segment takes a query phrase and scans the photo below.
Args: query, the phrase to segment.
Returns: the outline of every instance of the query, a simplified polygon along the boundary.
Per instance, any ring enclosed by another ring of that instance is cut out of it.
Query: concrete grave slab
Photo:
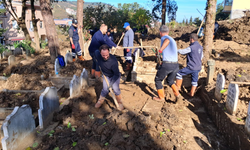
[[[6,58],[10,56],[11,54],[12,56],[12,51],[8,50],[9,51],[4,51],[2,54],[2,58]]]
[[[233,115],[237,108],[238,100],[239,93],[239,89],[237,84],[234,84],[230,83],[228,90],[226,103],[226,107],[229,114]]]
[[[164,100],[163,102],[159,102],[151,100],[148,100],[144,107],[142,109],[143,114],[151,116],[152,120],[157,121],[161,112],[162,107],[164,103]]]
[[[10,55],[8,58],[8,65],[14,65],[16,62],[15,56],[14,55]]]
[[[39,125],[41,129],[45,128],[49,123],[52,119],[53,117],[53,113],[59,109],[59,98],[57,94],[57,89],[54,87],[47,87],[44,92],[40,95],[39,100],[39,108],[38,112],[39,120]]]
[[[81,74],[80,79],[81,86],[84,90],[85,89],[89,86],[88,76],[88,72],[84,67],[83,70]]]
[[[220,101],[221,99],[222,94],[219,92],[224,89],[225,83],[225,76],[224,75],[219,73],[217,76],[216,84],[215,91],[215,98]]]
[[[69,86],[70,92],[70,97],[74,96],[75,95],[79,92],[81,83],[80,82],[80,78],[78,76],[74,75],[71,81]]]
[[[66,67],[68,63],[73,62],[73,60],[71,52],[68,51],[65,56],[65,58],[64,56]]]
[[[248,109],[247,116],[245,124],[245,129],[249,136],[250,134],[250,105],[249,103]]]
[[[32,114],[32,110],[29,105],[24,105],[20,107],[15,107],[12,113],[6,117],[5,121],[4,121],[2,126],[4,135],[4,138],[0,141],[2,141],[2,146],[3,150],[17,150],[24,149],[31,145],[32,145],[33,142],[35,138],[35,122],[34,118]]]

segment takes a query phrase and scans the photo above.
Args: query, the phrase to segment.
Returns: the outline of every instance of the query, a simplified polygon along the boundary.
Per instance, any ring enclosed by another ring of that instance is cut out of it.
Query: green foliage
[[[8,50],[4,45],[0,44],[0,53],[1,55],[4,51],[8,51]]]
[[[21,45],[21,43],[17,41],[13,43],[13,45],[15,48],[19,48]]]
[[[189,22],[190,26],[191,25],[193,24],[193,20],[191,15]]]
[[[108,6],[100,3],[95,7],[92,5],[90,5],[83,11],[84,13],[83,25],[85,29],[99,29],[100,25],[104,23],[109,27],[107,28],[117,28],[119,32],[120,31],[124,30],[122,25],[126,22],[129,22],[132,28],[135,27],[140,27],[143,25],[150,25],[150,20],[151,22],[152,17],[149,11],[139,6],[139,4],[135,2],[136,3],[128,4],[118,4],[118,9],[116,9],[112,6]]]
[[[54,148],[54,150],[59,150],[59,147],[55,147],[57,148]]]
[[[24,49],[29,53],[29,51],[32,55],[33,54],[35,53],[35,49],[30,46],[31,42],[32,41],[23,40],[20,45],[20,46]]]
[[[229,19],[229,14],[224,13],[222,12],[224,7],[223,8],[223,3],[219,3],[217,6],[216,13],[216,21],[224,20]]]
[[[1,37],[4,33],[5,31],[6,33],[7,29],[1,28],[0,29],[0,35]]]
[[[42,50],[43,49],[48,45],[48,44],[49,43],[44,40],[40,40]]]
[[[73,142],[72,145],[74,148],[77,144],[77,142]]]
[[[194,22],[193,22],[196,26],[200,26],[200,25],[202,21],[198,18],[200,17],[196,17],[194,20]]]
[[[188,19],[186,19],[186,25],[188,25]]]

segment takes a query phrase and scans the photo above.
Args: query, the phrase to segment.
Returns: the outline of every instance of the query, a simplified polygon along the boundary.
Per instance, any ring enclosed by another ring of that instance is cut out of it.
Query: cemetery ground
[[[212,82],[206,86],[207,69],[203,67],[199,77],[199,86],[195,96],[191,98],[186,94],[190,89],[190,77],[185,77],[181,93],[183,97],[182,101],[175,103],[175,97],[169,85],[164,86],[165,94],[165,102],[159,102],[153,101],[151,97],[156,96],[156,91],[153,79],[154,79],[156,69],[155,56],[151,49],[148,48],[144,49],[145,56],[139,59],[138,66],[138,74],[137,78],[141,81],[131,82],[132,74],[127,74],[122,70],[125,68],[123,54],[122,50],[117,50],[116,55],[119,62],[119,68],[122,75],[120,87],[125,110],[121,111],[117,110],[110,95],[109,95],[100,109],[95,109],[94,107],[102,88],[102,81],[91,82],[90,86],[82,90],[70,98],[69,89],[63,89],[59,96],[59,103],[63,106],[61,110],[53,114],[53,120],[45,131],[38,130],[36,133],[36,139],[30,147],[32,149],[43,150],[52,149],[84,149],[89,150],[108,149],[112,150],[133,149],[137,150],[156,149],[184,149],[196,150],[203,149],[219,149],[223,150],[234,149],[248,149],[249,143],[248,137],[244,127],[246,120],[250,96],[249,92],[250,72],[250,67],[249,63],[250,57],[249,48],[250,40],[250,36],[245,36],[244,41],[239,41],[245,30],[236,30],[239,25],[243,28],[250,24],[244,19],[240,19],[232,22],[219,22],[220,25],[219,34],[214,40],[212,56],[215,61],[215,70]],[[6,58],[1,59],[0,73],[8,79],[6,80],[0,80],[0,90],[7,89],[10,91],[0,93],[0,106],[11,108],[25,104],[29,104],[36,121],[36,126],[38,126],[37,110],[39,109],[39,97],[45,88],[52,86],[61,87],[50,81],[51,77],[55,76],[54,65],[50,60],[48,49],[43,49],[27,60],[25,55],[16,56],[16,64],[9,66]],[[70,63],[58,73],[60,77],[65,77],[72,78],[74,74],[79,77],[84,67],[90,72],[91,66],[91,62],[88,57],[84,62],[77,60],[73,63]],[[197,32],[197,28],[190,26],[188,27],[179,27],[171,30],[170,34],[176,40],[178,48],[184,48],[188,47],[189,32]],[[229,114],[226,105],[229,83],[238,82],[239,90],[239,99],[237,108],[233,115]],[[160,40],[159,35],[142,36],[136,33],[134,45],[139,45],[142,38],[143,46],[159,46]],[[225,75],[225,85],[221,100],[216,100],[214,96],[215,87],[218,73]],[[68,39],[63,35],[59,35],[61,52],[63,57],[70,48]],[[186,66],[186,60],[185,56],[179,56],[179,63],[181,68]],[[26,93],[18,90],[33,90]],[[115,42],[117,43],[119,39],[119,35]],[[200,44],[203,39],[199,39]],[[220,120],[216,116],[221,116]],[[238,140],[233,140],[234,136]]]

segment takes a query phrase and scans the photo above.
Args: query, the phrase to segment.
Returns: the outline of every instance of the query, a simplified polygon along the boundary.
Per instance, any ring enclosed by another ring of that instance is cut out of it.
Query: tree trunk
[[[22,30],[24,32],[25,40],[31,41],[31,38],[27,28],[26,25],[25,21],[26,17],[26,11],[27,7],[26,6],[26,1],[28,0],[22,0],[22,14],[20,18],[19,18],[17,22],[19,26]]]
[[[43,18],[48,42],[49,52],[50,50],[51,61],[54,63],[58,53],[59,54],[60,54],[58,38],[56,30],[56,28],[53,17],[52,11],[50,5],[50,0],[40,0],[40,5]]]
[[[165,25],[166,19],[166,0],[162,0],[162,25]]]
[[[84,0],[77,0],[77,16],[78,24],[78,28],[79,30],[82,26],[83,28],[83,10]],[[79,34],[79,42],[82,52],[84,49],[83,33],[81,31]],[[86,55],[85,53],[84,55]]]
[[[37,23],[40,19],[36,19],[35,14],[34,0],[31,0],[31,5],[32,19],[33,28],[34,36],[34,40],[36,44],[36,50],[35,48],[36,51],[40,50],[40,45],[39,36],[38,32]]]
[[[204,40],[203,44],[204,52],[203,64],[206,65],[208,60],[210,57],[211,52],[213,44],[213,38],[214,28],[215,20],[216,8],[216,4],[217,0],[207,0],[206,17],[206,21],[204,33]]]

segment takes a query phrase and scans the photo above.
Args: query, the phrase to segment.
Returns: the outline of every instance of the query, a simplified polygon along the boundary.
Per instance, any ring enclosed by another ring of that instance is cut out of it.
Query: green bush
[[[42,40],[40,41],[41,45],[42,50],[43,49],[47,46],[48,42],[44,41],[46,40]]]
[[[0,54],[1,54],[5,51],[9,51],[4,45],[0,44]]]
[[[16,41],[16,42],[13,43],[13,45],[15,48],[19,48],[21,46],[21,42]]]
[[[35,53],[35,49],[30,46],[31,42],[32,41],[27,41],[25,40],[21,42],[21,46],[26,50],[24,51],[28,51],[25,53],[29,53],[34,54]]]

